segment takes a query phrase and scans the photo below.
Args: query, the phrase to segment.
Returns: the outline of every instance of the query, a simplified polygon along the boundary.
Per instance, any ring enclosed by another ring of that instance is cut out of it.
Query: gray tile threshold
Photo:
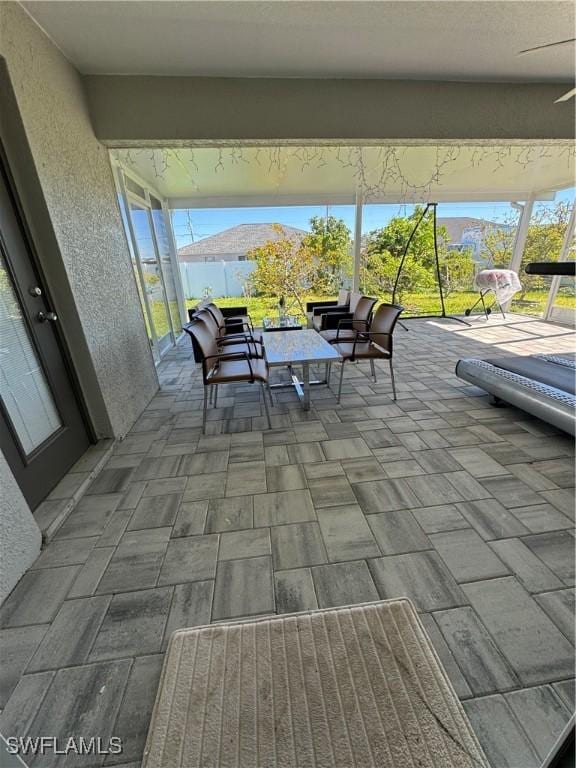
[[[35,519],[41,530],[43,547],[50,542],[86,493],[91,484],[104,468],[112,454],[116,441],[112,439],[102,439],[95,444],[91,445],[79,460],[62,479],[48,497],[33,513]],[[58,495],[56,490],[61,487],[75,488],[73,492],[61,498],[53,498],[54,494]],[[86,459],[94,456],[93,465],[89,471],[85,471],[75,468],[82,467]],[[74,483],[74,476],[78,476],[78,484]]]

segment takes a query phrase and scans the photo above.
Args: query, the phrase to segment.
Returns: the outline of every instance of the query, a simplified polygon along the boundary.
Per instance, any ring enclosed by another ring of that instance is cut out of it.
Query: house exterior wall
[[[6,147],[10,165],[42,267],[66,338],[95,433],[100,437],[118,437],[126,433],[157,390],[158,381],[145,330],[124,233],[115,196],[108,152],[95,138],[87,110],[80,76],[16,2],[0,3],[0,117],[9,134],[15,121],[21,121],[16,150]],[[37,525],[3,456],[0,454],[0,600],[8,594],[39,552],[41,536]],[[8,77],[12,88],[5,88]]]
[[[39,529],[3,455],[0,452],[0,605],[27,569],[34,561],[40,552],[41,536]]]
[[[48,256],[42,248],[43,232],[34,237],[35,217],[33,209],[25,211],[74,361],[95,429],[99,437],[124,436],[158,388],[158,382],[146,334],[125,235],[120,216],[107,149],[95,138],[88,113],[80,76],[16,2],[0,3],[0,54],[4,57],[59,251]],[[22,201],[26,209],[25,188]]]

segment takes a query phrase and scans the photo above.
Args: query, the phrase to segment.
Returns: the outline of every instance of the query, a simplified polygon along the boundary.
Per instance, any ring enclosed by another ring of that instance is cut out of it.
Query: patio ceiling
[[[173,208],[313,204],[353,204],[357,189],[362,189],[366,202],[473,201],[524,200],[532,196],[536,199],[553,199],[555,191],[574,185],[575,169],[575,152],[569,145],[544,145],[475,146],[465,145],[457,147],[422,145],[345,147],[328,146],[316,147],[218,147],[114,150],[112,154],[128,169],[158,190]]]
[[[574,4],[566,0],[534,0],[527,2],[492,0],[460,2],[441,0],[379,2],[255,1],[161,2],[137,1],[125,2],[28,0],[22,4],[82,74],[195,75],[209,77],[288,77],[417,79],[459,81],[549,82],[572,81],[575,49],[570,45],[547,48],[527,56],[516,55],[524,49],[566,39],[574,28]]]

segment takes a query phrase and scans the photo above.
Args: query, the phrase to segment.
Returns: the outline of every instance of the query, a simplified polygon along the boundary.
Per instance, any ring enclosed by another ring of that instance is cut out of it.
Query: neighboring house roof
[[[261,246],[268,241],[281,239],[282,235],[275,230],[273,225],[268,223],[238,225],[178,249],[177,253],[180,260],[185,261],[194,261],[206,257],[217,257],[226,254],[245,254],[253,248]],[[300,242],[308,232],[286,225],[281,225],[286,237]]]

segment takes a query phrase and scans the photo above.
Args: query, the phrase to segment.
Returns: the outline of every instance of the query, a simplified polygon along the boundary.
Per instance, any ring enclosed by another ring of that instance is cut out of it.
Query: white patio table
[[[270,388],[294,387],[304,410],[310,410],[310,387],[315,385],[328,384],[328,372],[330,363],[341,360],[340,353],[314,330],[308,329],[271,332],[264,334],[263,339],[268,361],[270,367],[288,367],[291,377],[291,382],[272,383]],[[321,380],[310,380],[310,364],[325,364],[325,378]],[[302,367],[302,379],[300,380],[292,367],[297,365]]]

